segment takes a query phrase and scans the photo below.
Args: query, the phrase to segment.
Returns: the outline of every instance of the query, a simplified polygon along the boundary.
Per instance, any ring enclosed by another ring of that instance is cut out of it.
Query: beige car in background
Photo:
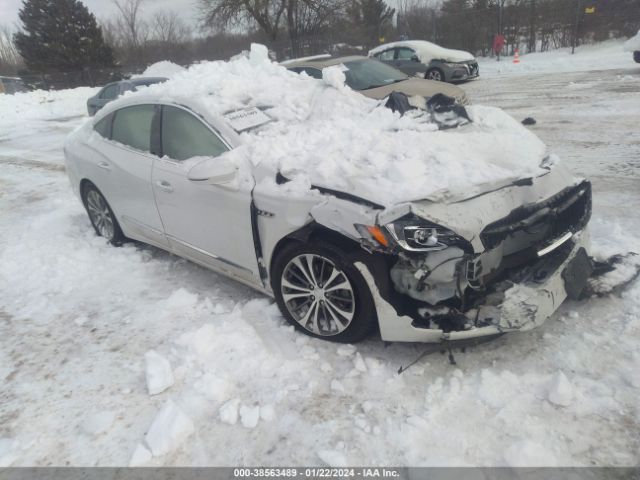
[[[329,55],[321,55],[317,56],[290,60],[280,63],[289,70],[299,73],[304,72],[314,78],[322,79],[322,69],[332,66],[343,65],[347,85],[351,88],[372,99],[382,99],[388,96],[394,91],[403,93],[409,97],[419,96],[427,99],[439,93],[455,98],[458,104],[465,105],[470,103],[469,99],[464,91],[459,87],[441,82],[411,77],[396,69],[374,59],[362,56],[333,57]]]

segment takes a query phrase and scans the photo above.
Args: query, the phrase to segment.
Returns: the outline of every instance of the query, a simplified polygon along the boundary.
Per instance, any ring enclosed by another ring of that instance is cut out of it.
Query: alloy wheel
[[[296,322],[306,330],[320,336],[332,336],[343,332],[351,323],[355,314],[355,301],[354,288],[345,274],[330,260],[320,255],[314,254],[302,254],[291,259],[284,268],[281,280],[281,293],[287,309]]]
[[[86,200],[88,213],[90,218],[100,235],[109,240],[113,240],[115,233],[114,222],[109,208],[105,200],[101,194],[92,189],[87,192]]]
[[[439,71],[437,70],[432,70],[428,72],[427,77],[428,79],[437,81],[441,81],[442,79],[442,77]]]

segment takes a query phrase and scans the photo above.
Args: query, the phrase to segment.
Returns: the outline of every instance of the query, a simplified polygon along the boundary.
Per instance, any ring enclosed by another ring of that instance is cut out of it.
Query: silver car
[[[165,249],[274,297],[286,320],[308,335],[341,342],[357,342],[377,328],[384,341],[444,342],[484,337],[537,327],[569,296],[577,299],[591,272],[586,226],[591,214],[591,188],[589,182],[575,178],[560,166],[543,158],[539,174],[498,185],[482,185],[483,190],[455,199],[428,199],[391,203],[370,193],[366,199],[356,189],[342,190],[317,184],[306,187],[309,195],[294,199],[282,186],[291,181],[279,169],[254,159],[240,165],[233,161],[236,152],[266,153],[241,147],[270,135],[276,140],[286,133],[268,108],[248,107],[221,114],[205,106],[200,97],[181,94],[184,89],[150,89],[115,101],[69,137],[64,147],[67,170],[73,189],[85,207],[95,232],[116,245],[130,238]],[[268,65],[276,78],[311,92],[323,91],[316,82]],[[344,92],[345,103],[377,107],[374,102]],[[449,135],[463,135],[469,125],[432,134],[443,140]],[[249,83],[246,74],[250,67],[248,62],[240,64],[238,78]],[[414,134],[415,141],[423,141],[427,155],[430,134]],[[222,99],[213,95],[211,106],[219,105]],[[474,130],[484,136],[484,127]]]

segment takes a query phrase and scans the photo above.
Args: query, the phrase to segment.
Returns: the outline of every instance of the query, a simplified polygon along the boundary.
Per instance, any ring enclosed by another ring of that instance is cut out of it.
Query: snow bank
[[[418,112],[402,117],[383,106],[383,102],[369,99],[344,86],[344,74],[336,68],[327,70],[323,83],[291,72],[267,59],[265,50],[254,47],[249,58],[241,58],[227,62],[211,62],[195,65],[167,82],[127,96],[143,99],[149,95],[182,103],[196,103],[198,109],[216,116],[246,107],[262,107],[273,121],[242,134],[243,145],[226,154],[231,161],[241,164],[252,162],[280,172],[293,182],[277,186],[272,177],[259,188],[277,188],[303,196],[313,184],[349,192],[385,204],[416,199],[454,197],[458,195],[473,195],[486,190],[486,184],[506,183],[518,178],[544,173],[538,166],[547,149],[537,137],[500,109],[477,106],[467,108],[474,123],[456,129],[439,130],[427,112]]]
[[[640,50],[640,29],[637,34],[633,37],[632,37],[624,43],[624,50],[628,52],[633,52],[639,50]]]
[[[621,40],[610,40],[601,43],[582,45],[576,48],[575,54],[571,54],[571,48],[563,48],[551,51],[520,54],[520,63],[516,64],[512,63],[512,56],[502,56],[500,63],[494,58],[479,58],[480,70],[481,77],[504,74],[513,75],[517,74],[550,73],[601,70],[624,68],[634,68],[633,59],[626,53]]]
[[[172,62],[168,61],[161,61],[151,65],[140,75],[134,75],[133,78],[146,77],[163,77],[170,78],[185,71],[185,68]]]

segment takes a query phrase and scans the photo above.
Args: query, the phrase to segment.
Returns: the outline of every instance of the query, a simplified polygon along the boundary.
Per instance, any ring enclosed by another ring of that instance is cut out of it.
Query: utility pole
[[[577,43],[578,28],[578,25],[580,17],[581,7],[581,0],[576,0],[577,5],[575,18],[573,31],[572,48],[572,54],[576,53],[575,52],[575,48]]]
[[[498,0],[499,19],[498,28],[498,35],[502,36],[502,30],[503,12],[503,8],[505,0]],[[497,61],[500,61],[500,51],[497,51]]]

